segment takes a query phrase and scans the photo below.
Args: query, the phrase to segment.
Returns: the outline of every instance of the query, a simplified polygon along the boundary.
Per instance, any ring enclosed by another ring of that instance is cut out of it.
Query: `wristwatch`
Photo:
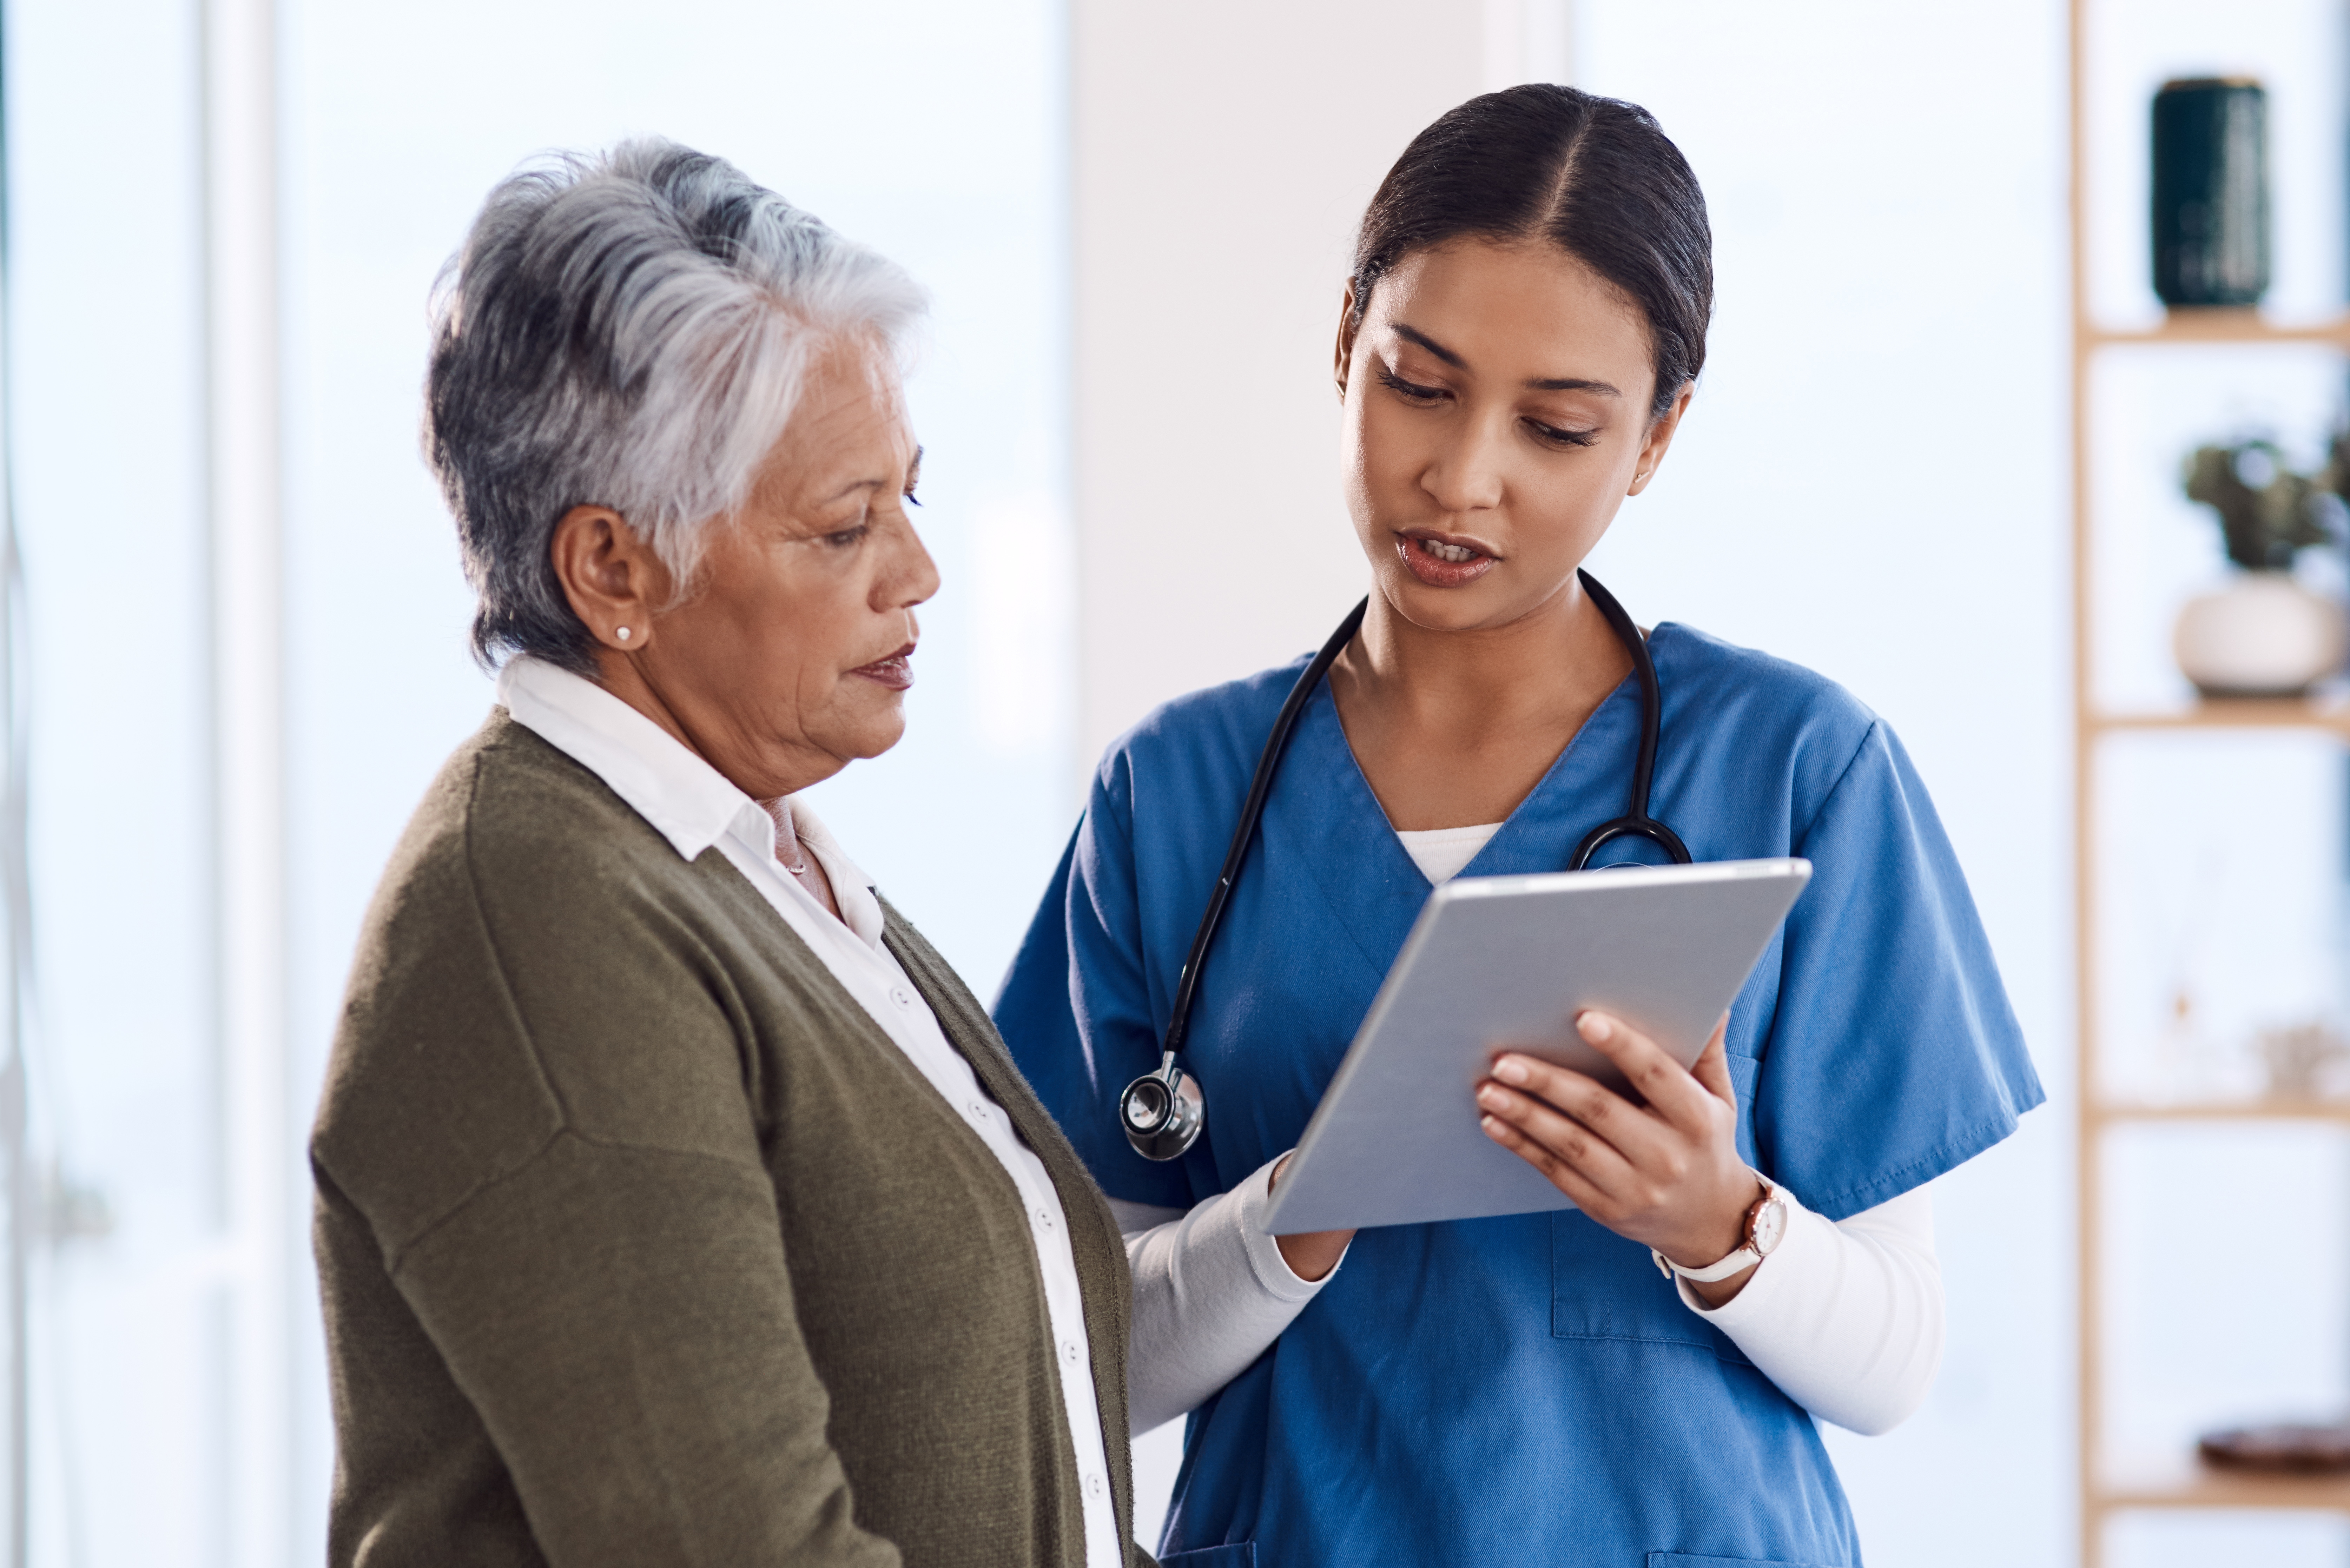
[[[1725,1279],[1763,1261],[1775,1251],[1786,1233],[1787,1206],[1778,1189],[1756,1173],[1764,1191],[1745,1214],[1743,1244],[1712,1265],[1695,1269],[1679,1267],[1652,1247],[1651,1258],[1668,1280],[1676,1277],[1694,1282],[1711,1282]]]

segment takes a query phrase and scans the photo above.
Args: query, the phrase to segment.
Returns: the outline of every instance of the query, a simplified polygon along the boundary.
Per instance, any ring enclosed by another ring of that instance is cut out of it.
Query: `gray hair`
[[[862,335],[899,354],[925,306],[921,289],[895,264],[846,239],[722,161],[659,139],[630,140],[597,157],[561,153],[511,176],[491,192],[461,251],[444,266],[433,292],[423,443],[458,526],[467,576],[478,597],[472,647],[485,664],[523,652],[592,675],[596,643],[571,608],[549,558],[555,524],[578,504],[609,506],[650,543],[683,594],[696,576],[707,522],[745,503],[762,462],[785,430],[811,360],[841,337]]]

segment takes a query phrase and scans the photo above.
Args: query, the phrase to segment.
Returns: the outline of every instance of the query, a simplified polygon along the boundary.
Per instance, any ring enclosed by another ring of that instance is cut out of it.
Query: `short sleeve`
[[[1106,767],[1016,956],[993,1012],[997,1027],[1024,1074],[1107,1194],[1129,1202],[1188,1209],[1194,1198],[1181,1160],[1159,1164],[1145,1159],[1128,1145],[1117,1117],[1118,1100],[1129,1082],[1157,1066],[1161,1051],[1143,959],[1143,935],[1130,824],[1108,782],[1115,770]]]
[[[1776,1007],[1752,1092],[1752,1127],[1760,1165],[1816,1211],[1839,1220],[1923,1184],[2010,1136],[2022,1114],[2045,1099],[1962,874],[1923,784],[1896,736],[1877,721],[1792,847],[1814,865],[1813,878],[1786,922]]]

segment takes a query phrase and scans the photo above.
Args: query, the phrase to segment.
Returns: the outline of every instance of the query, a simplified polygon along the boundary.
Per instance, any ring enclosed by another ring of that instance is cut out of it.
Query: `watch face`
[[[1766,1257],[1773,1251],[1783,1237],[1786,1225],[1786,1207],[1774,1194],[1762,1202],[1755,1214],[1752,1223],[1752,1245],[1757,1253]]]

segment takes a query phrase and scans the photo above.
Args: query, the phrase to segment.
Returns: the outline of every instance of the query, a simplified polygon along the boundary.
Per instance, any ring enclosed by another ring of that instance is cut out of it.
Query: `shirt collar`
[[[872,879],[847,855],[828,828],[799,796],[789,797],[795,831],[804,850],[816,856],[832,888],[841,920],[858,939],[878,950],[882,947],[885,922]],[[814,903],[813,898],[795,882],[793,889]]]
[[[666,838],[681,857],[691,861],[728,831],[743,807],[757,811],[756,804],[701,758],[650,720],[594,682],[543,660],[525,656],[509,659],[499,674],[496,698],[513,718],[589,769]]]
[[[536,658],[518,656],[507,661],[498,676],[497,699],[513,719],[593,772],[690,862],[729,834],[760,857],[773,857],[775,825],[762,806],[653,721],[592,681]],[[821,858],[847,926],[867,943],[879,945],[882,921],[871,883],[806,804],[791,797],[795,831]]]

